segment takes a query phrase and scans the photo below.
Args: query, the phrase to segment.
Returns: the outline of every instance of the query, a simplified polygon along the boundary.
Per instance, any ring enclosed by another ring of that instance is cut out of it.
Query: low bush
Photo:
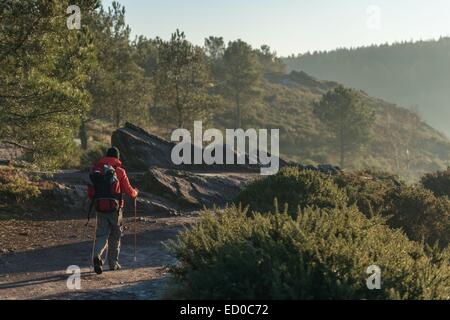
[[[362,172],[337,175],[335,179],[337,185],[345,190],[351,204],[355,203],[361,211],[368,217],[378,214],[389,218],[388,225],[394,228],[402,228],[410,239],[418,241],[424,240],[431,245],[437,242],[442,246],[448,245],[450,241],[450,202],[445,193],[445,180],[446,174],[442,172],[424,176],[421,182],[429,187],[430,191],[420,186],[408,186],[396,177],[385,173]]]
[[[423,187],[433,192],[437,196],[445,196],[450,197],[450,167],[444,171],[440,171],[432,173],[425,174],[421,179],[421,183]]]
[[[379,215],[388,218],[388,225],[394,228],[402,228],[410,239],[417,241],[425,240],[428,244],[433,245],[437,242],[444,247],[450,243],[450,201],[447,196],[437,197],[431,191],[419,186],[408,186],[397,177],[386,173],[365,171],[350,173],[342,173],[331,177],[314,171],[303,171],[293,168],[282,169],[277,175],[262,179],[251,184],[237,196],[236,202],[250,207],[252,211],[267,212],[272,211],[274,207],[274,199],[277,199],[281,209],[287,203],[289,208],[289,212],[294,218],[298,207],[339,208],[345,206],[356,205],[360,211],[368,217]]]
[[[399,230],[393,230],[386,226],[382,218],[378,217],[368,219],[355,208],[319,209],[308,208],[299,213],[295,220],[288,214],[254,214],[249,216],[245,210],[231,207],[223,210],[205,211],[196,225],[180,234],[177,240],[169,242],[168,246],[178,259],[178,264],[172,267],[173,282],[168,292],[172,298],[185,299],[450,299],[450,254],[448,250],[428,249],[419,243],[411,241]],[[369,290],[366,285],[367,268],[374,264],[381,268],[381,290]]]
[[[381,172],[363,171],[348,173],[343,173],[335,176],[334,180],[338,187],[344,190],[348,198],[349,204],[356,204],[359,210],[368,217],[385,212],[388,205],[387,201],[388,195],[393,191],[406,185],[395,176]]]
[[[30,181],[29,177],[22,171],[13,169],[13,168],[6,167],[4,168],[0,168],[0,201],[5,204],[10,203],[17,203],[19,204],[25,201],[33,198],[37,198],[40,194],[39,186],[37,183]]]
[[[58,199],[53,196],[56,188],[57,184],[48,180],[43,177],[45,174],[30,171],[25,168],[5,167],[0,167],[0,220],[21,219],[33,217],[34,214],[49,213],[63,207],[65,203],[63,199]]]
[[[447,246],[450,242],[450,200],[446,197],[436,197],[431,191],[418,186],[404,186],[406,187],[394,190],[388,195],[387,200],[388,205],[383,215],[389,216],[389,226],[396,228],[402,228],[410,239],[418,241],[424,240],[430,244],[437,242],[442,246]]]
[[[292,167],[282,169],[275,175],[258,180],[252,183],[238,195],[235,201],[249,207],[252,211],[266,212],[274,210],[274,201],[276,198],[281,207],[287,204],[289,213],[294,216],[297,212],[298,208],[304,208],[309,206],[313,206],[321,208],[337,208],[345,205],[348,201],[347,197],[344,192],[337,187],[331,178],[324,174],[318,172],[307,170],[303,170]]]

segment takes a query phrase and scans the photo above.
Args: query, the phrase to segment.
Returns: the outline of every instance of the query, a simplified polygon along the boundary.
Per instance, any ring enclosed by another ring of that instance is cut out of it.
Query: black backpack
[[[114,212],[119,210],[123,199],[118,178],[117,177],[115,169],[109,165],[105,164],[102,166],[96,165],[92,168],[89,176],[91,184],[95,191],[93,201],[92,199],[90,210],[91,211],[93,206],[95,205],[97,211],[104,213]]]

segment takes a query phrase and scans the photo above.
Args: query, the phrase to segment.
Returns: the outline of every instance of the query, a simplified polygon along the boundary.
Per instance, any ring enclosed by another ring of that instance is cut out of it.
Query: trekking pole
[[[94,235],[92,249],[90,264],[90,270],[94,269],[93,268],[93,265],[92,265],[94,257],[95,246],[96,242],[96,235],[98,219],[98,214],[96,211],[96,216],[94,230]]]
[[[134,262],[138,261],[137,260],[136,250],[137,244],[137,198],[135,198],[134,201]]]

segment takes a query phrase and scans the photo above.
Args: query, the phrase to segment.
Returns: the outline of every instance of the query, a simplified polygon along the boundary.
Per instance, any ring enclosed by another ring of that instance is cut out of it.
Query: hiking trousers
[[[96,239],[94,257],[99,258],[103,263],[102,257],[107,247],[108,249],[108,263],[111,268],[117,265],[118,263],[121,243],[121,239],[123,231],[123,211],[121,208],[119,212],[104,213],[98,212],[97,215],[97,224]]]

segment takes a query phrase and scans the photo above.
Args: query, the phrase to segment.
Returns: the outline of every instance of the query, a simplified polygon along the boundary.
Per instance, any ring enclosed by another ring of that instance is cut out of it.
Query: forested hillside
[[[125,9],[115,1],[111,8],[103,8],[99,1],[87,0],[82,2],[83,20],[81,30],[68,30],[64,13],[69,2],[8,2],[1,7],[0,60],[2,66],[0,73],[0,144],[15,148],[24,160],[49,168],[74,167],[89,163],[90,156],[97,157],[98,151],[108,143],[111,132],[128,121],[167,138],[174,128],[184,127],[190,129],[194,120],[202,120],[206,126],[220,128],[280,128],[282,156],[289,160],[305,163],[311,162],[344,164],[347,169],[375,167],[409,176],[446,167],[450,154],[450,142],[412,112],[354,90],[339,88],[337,83],[317,80],[304,72],[293,72],[286,76],[286,66],[267,45],[256,49],[240,39],[227,43],[220,37],[208,37],[203,47],[193,45],[182,31],[175,30],[170,39],[148,39],[142,36],[131,40],[131,31],[125,20]],[[340,99],[346,99],[347,117],[337,126],[338,113],[331,112]],[[324,63],[322,79],[333,79]],[[319,55],[301,57],[299,61],[314,61]],[[393,75],[379,73],[379,78],[392,79]],[[289,69],[295,60],[287,60]],[[335,70],[330,62],[329,71]],[[420,66],[413,70],[419,72]]]
[[[340,82],[348,86],[364,90],[370,95],[388,100],[404,106],[419,109],[421,114],[430,124],[449,135],[450,131],[448,124],[450,120],[450,111],[449,107],[450,95],[448,88],[450,84],[450,38],[442,38],[437,41],[406,42],[348,49],[340,49],[333,51],[308,53],[283,59],[287,66],[288,71],[295,70],[302,70],[316,77]]]
[[[314,162],[339,164],[339,157],[338,144],[335,140],[327,125],[320,121],[314,112],[315,104],[330,88],[334,88],[338,84],[330,82],[318,81],[303,73],[294,72],[287,76],[270,77],[265,84],[266,95],[259,107],[247,121],[252,126],[259,126],[265,124],[271,127],[281,127],[281,150],[283,154],[297,161],[311,160]],[[407,175],[413,172],[433,171],[447,166],[450,153],[450,145],[447,139],[427,124],[415,113],[382,100],[373,98],[362,92],[356,92],[364,104],[375,112],[375,120],[371,126],[368,141],[349,153],[349,168],[377,168]]]

